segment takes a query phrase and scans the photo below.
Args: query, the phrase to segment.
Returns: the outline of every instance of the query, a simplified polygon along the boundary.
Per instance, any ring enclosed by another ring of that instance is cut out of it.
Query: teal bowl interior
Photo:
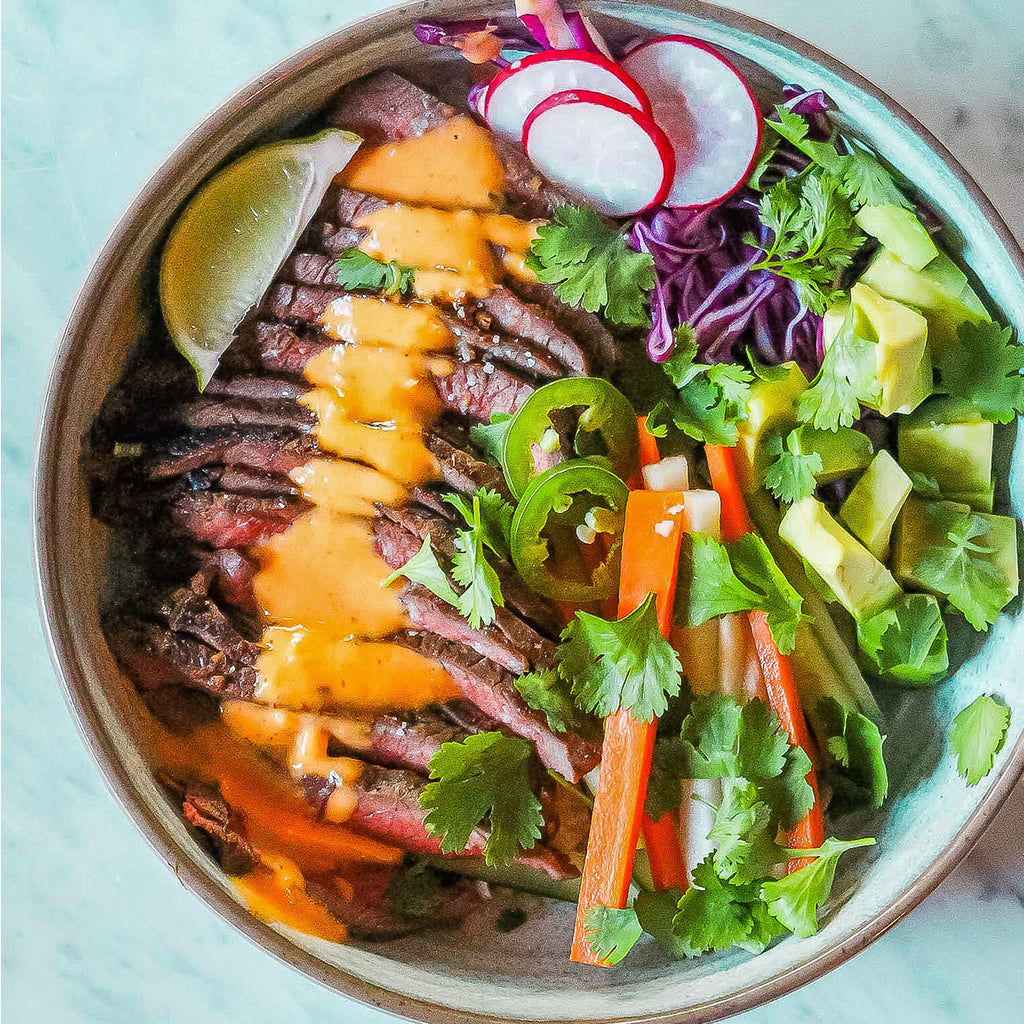
[[[877,847],[844,859],[820,933],[810,939],[786,939],[758,957],[733,952],[680,963],[666,961],[652,945],[639,949],[617,969],[596,972],[567,962],[573,907],[527,898],[514,901],[529,911],[528,923],[508,936],[494,931],[493,920],[503,901],[456,933],[430,933],[382,946],[332,945],[258,922],[247,914],[213,864],[195,846],[152,782],[141,738],[139,706],[106,652],[95,611],[104,551],[102,531],[90,522],[77,466],[78,440],[115,376],[137,329],[139,285],[174,211],[205,175],[230,155],[269,133],[286,130],[345,81],[376,67],[449,59],[414,43],[409,28],[422,17],[472,17],[493,12],[495,6],[427,0],[342,30],[284,62],[241,91],[194,131],[147,184],[108,239],[73,310],[57,354],[43,415],[37,471],[36,540],[41,594],[54,653],[83,733],[117,797],[180,878],[220,913],[265,948],[323,983],[390,1011],[433,1022],[488,1017],[534,1020],[709,1020],[766,1000],[819,975],[852,955],[909,911],[962,857],[1011,788],[1024,762],[1024,623],[1018,598],[986,636],[957,634],[953,645],[959,666],[950,681],[932,690],[885,690],[879,695],[888,715],[892,792],[882,812],[840,822],[842,832],[877,835]],[[717,8],[681,2],[674,8],[623,3],[582,4],[594,14],[619,19],[612,33],[629,34],[629,27],[696,35],[732,54],[763,96],[787,80],[829,92],[848,127],[911,179],[951,227],[947,241],[970,270],[999,318],[1019,328],[1024,322],[1023,255],[983,194],[946,152],[890,101],[837,62],[774,28]],[[972,789],[957,776],[944,739],[954,714],[982,692],[997,693],[1013,708],[1009,732],[991,775]],[[1019,517],[1024,509],[1024,456],[1010,427],[1001,431],[998,462],[1009,487],[997,492],[997,503]]]

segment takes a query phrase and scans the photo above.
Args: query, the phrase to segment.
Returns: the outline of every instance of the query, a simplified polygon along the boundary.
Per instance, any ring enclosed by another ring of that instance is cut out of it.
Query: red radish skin
[[[745,79],[730,62],[704,41],[683,35],[667,35],[639,44],[623,58],[622,65],[648,93],[655,119],[672,143],[676,159],[675,177],[665,201],[666,206],[693,208],[719,203],[734,193],[749,177],[760,147],[762,121],[759,106]]]
[[[483,99],[484,117],[491,129],[504,137],[518,141],[522,140],[525,121],[535,107],[551,95],[568,90],[581,89],[596,91],[626,103],[652,116],[651,105],[645,92],[616,63],[599,53],[577,49],[546,51],[523,58],[498,72],[489,84]]]
[[[649,116],[626,103],[603,94],[585,90],[570,90],[548,97],[533,110],[524,125],[523,140],[529,159],[545,177],[582,197],[602,214],[617,217],[631,216],[663,202],[674,179],[674,154],[670,141]]]

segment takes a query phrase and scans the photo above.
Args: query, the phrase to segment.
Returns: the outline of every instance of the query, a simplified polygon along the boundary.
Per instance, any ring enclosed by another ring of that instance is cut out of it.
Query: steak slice
[[[163,775],[160,780],[166,789],[180,792],[183,816],[198,836],[202,845],[213,855],[228,875],[244,875],[253,870],[259,863],[259,856],[244,835],[243,823],[232,811],[221,795],[217,786],[199,782],[190,782],[181,789],[181,785]]]
[[[287,529],[297,517],[310,508],[308,503],[281,497],[259,497],[211,491],[195,491],[178,496],[170,505],[168,511],[172,524],[183,533],[214,548],[234,548],[251,546]]]
[[[258,644],[249,641],[206,594],[212,580],[208,573],[201,572],[194,576],[189,587],[183,587],[173,592],[160,610],[173,631],[190,635],[222,653],[226,659],[239,666],[254,666],[260,649]]]
[[[544,350],[522,339],[488,331],[459,316],[451,315],[443,317],[444,322],[456,339],[456,353],[464,360],[475,354],[486,356],[490,360],[498,361],[539,379],[548,380],[563,376],[566,368]]]
[[[424,823],[427,812],[420,807],[420,798],[427,780],[412,772],[367,765],[355,787],[358,799],[351,823],[410,852],[437,855],[442,853],[440,839],[429,834]],[[558,880],[577,877],[578,871],[557,852],[539,843],[532,849],[519,851],[515,862],[544,872]],[[472,831],[463,855],[482,855],[488,839],[487,829],[479,826]]]
[[[309,390],[309,384],[282,377],[249,375],[227,376],[218,375],[212,378],[203,393],[204,395],[240,398],[256,402],[295,401]]]
[[[221,699],[237,697],[251,699],[256,686],[256,671],[252,664],[231,662],[223,653],[188,635],[175,632],[166,625],[141,619],[125,612],[106,617],[103,628],[111,653],[142,693],[167,686],[183,686],[208,692]]]
[[[155,443],[147,448],[144,469],[145,476],[150,480],[161,480],[175,477],[199,468],[212,465],[239,466],[266,473],[286,474],[321,454],[315,436],[275,427],[252,427],[240,432],[235,426],[197,430]]]
[[[529,707],[514,686],[512,676],[499,666],[487,660],[467,646],[424,632],[406,631],[395,636],[397,642],[437,662],[447,671],[466,698],[495,720],[509,727],[518,735],[534,742],[542,764],[574,782],[597,765],[601,750],[597,744],[573,734],[555,734],[549,728],[543,714]]]
[[[590,375],[594,362],[577,339],[557,326],[547,311],[538,306],[525,302],[506,286],[496,286],[489,293],[478,300],[478,306],[493,318],[493,323],[504,332],[526,339],[547,352],[577,375]]]
[[[488,422],[494,414],[513,414],[537,388],[534,384],[495,363],[475,361],[466,362],[454,361],[450,375],[434,377],[443,408],[478,422]]]
[[[434,428],[424,433],[424,444],[439,462],[443,483],[452,490],[471,496],[480,488],[494,489],[507,500],[513,500],[501,471],[451,443],[448,437],[442,434],[443,424],[435,424]]]
[[[375,716],[369,724],[367,740],[365,744],[348,748],[348,752],[380,766],[408,769],[426,774],[431,760],[445,742],[461,742],[469,735],[467,731],[442,716],[439,712],[429,709],[422,709],[414,712],[386,713]]]
[[[304,333],[287,324],[268,320],[257,320],[244,329],[225,355],[222,365],[234,369],[300,376],[311,359],[336,343],[315,331]]]
[[[261,426],[307,432],[316,424],[316,415],[293,400],[275,400],[259,401],[243,398],[224,398],[213,395],[205,395],[163,411],[162,418],[164,428],[184,427],[194,429],[225,427],[246,428]]]
[[[341,288],[318,285],[291,284],[286,282],[279,281],[272,285],[262,300],[260,310],[262,315],[290,324],[315,326],[331,302],[348,294],[347,290]]]

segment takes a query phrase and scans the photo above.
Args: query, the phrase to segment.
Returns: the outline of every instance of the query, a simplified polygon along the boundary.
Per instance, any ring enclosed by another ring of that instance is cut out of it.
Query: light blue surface
[[[316,987],[249,945],[179,886],[108,796],[67,715],[45,651],[36,613],[29,566],[29,486],[32,432],[46,367],[65,312],[96,248],[133,191],[188,128],[243,80],[339,23],[383,6],[370,0],[216,2],[8,1],[3,10],[3,549],[3,691],[3,1008],[15,1022],[274,1022],[312,1019],[367,1023],[386,1019]],[[927,124],[975,174],[1019,237],[1024,236],[1024,15],[1015,0],[866,0],[858,5],[762,0],[739,5],[821,45],[881,85]],[[1020,965],[1024,942],[1024,792],[1020,787],[970,859],[916,913],[853,962],[781,1002],[736,1019],[752,1024],[780,1021],[888,1021],[977,1024],[1021,1020],[1024,988]]]

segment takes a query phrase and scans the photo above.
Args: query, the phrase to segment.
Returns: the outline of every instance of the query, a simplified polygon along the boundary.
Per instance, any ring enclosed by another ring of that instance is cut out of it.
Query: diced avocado
[[[959,326],[966,322],[989,321],[990,317],[965,275],[947,255],[941,253],[920,270],[915,270],[904,262],[890,249],[882,248],[862,274],[860,280],[885,297],[911,305],[920,311],[928,322],[928,336],[933,360],[939,361],[948,342],[956,339]]]
[[[992,476],[991,471],[994,431],[993,423],[984,420],[965,403],[937,402],[929,403],[913,415],[901,420],[898,429],[898,456],[900,465],[909,476],[918,473],[934,480],[942,496],[952,499],[953,494],[972,497],[967,503],[980,508],[991,507]],[[962,420],[949,420],[950,415],[963,416]]]
[[[835,431],[817,429],[808,425],[802,425],[794,430],[790,436],[794,439],[797,454],[806,455],[817,452],[822,462],[822,470],[814,474],[818,482],[827,482],[850,475],[866,468],[870,463],[874,453],[870,439],[862,432],[849,427],[838,427]]]
[[[913,212],[894,204],[863,206],[856,215],[855,220],[862,230],[879,241],[914,271],[919,271],[938,255],[939,251],[927,231]]]
[[[842,327],[849,310],[849,302],[843,302],[827,309],[822,318],[822,341],[825,349],[830,348]]]
[[[990,484],[987,490],[979,492],[951,492],[947,495],[943,495],[944,499],[951,502],[969,505],[972,509],[982,512],[991,513],[994,505],[994,484]]]
[[[892,568],[897,579],[906,587],[939,594],[919,570],[923,558],[930,548],[945,543],[947,538],[936,533],[934,520],[927,515],[930,502],[912,496],[905,504],[897,520],[894,534]],[[1011,517],[975,512],[990,525],[981,543],[986,550],[974,553],[980,558],[993,564],[1006,582],[1010,595],[1016,595],[1019,585],[1017,554],[1017,520]],[[943,501],[935,504],[968,511],[967,506]]]
[[[877,559],[884,562],[888,553],[891,532],[899,512],[912,490],[912,481],[887,451],[883,449],[876,456],[840,508],[840,519]]]
[[[765,466],[765,437],[774,430],[785,432],[796,425],[796,404],[799,397],[808,387],[808,381],[796,362],[786,362],[779,367],[786,370],[785,376],[779,376],[775,379],[757,380],[752,384],[747,405],[747,418],[738,423],[737,468],[746,491],[753,491],[762,485]]]
[[[876,375],[880,388],[877,409],[883,415],[911,412],[931,394],[933,378],[927,322],[919,312],[900,302],[885,298],[864,283],[856,283],[851,290],[851,299],[856,312],[855,327],[857,335],[875,343]]]
[[[886,567],[831,516],[822,503],[810,496],[792,505],[781,521],[779,536],[807,561],[823,579],[841,603],[857,619],[869,617],[895,601],[900,595],[900,589]]]
[[[874,618],[858,624],[858,645],[861,661],[866,670],[892,682],[908,685],[928,685],[939,680],[948,669],[947,633],[937,599],[931,594],[905,594],[893,605]]]

